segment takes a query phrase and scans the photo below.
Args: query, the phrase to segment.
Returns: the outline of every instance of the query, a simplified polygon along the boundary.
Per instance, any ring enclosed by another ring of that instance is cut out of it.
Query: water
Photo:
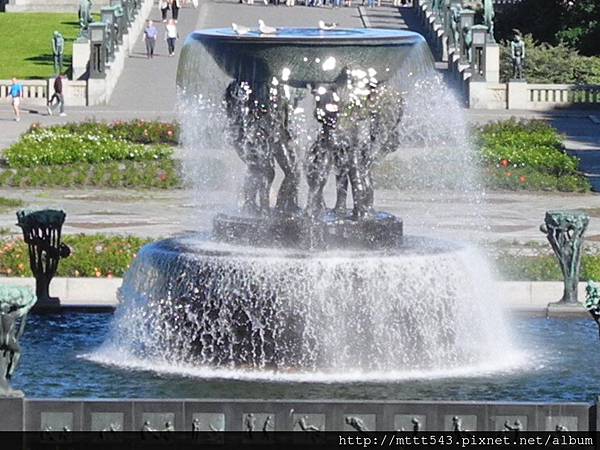
[[[89,360],[108,336],[113,315],[107,314],[90,314],[66,313],[55,316],[33,316],[29,318],[28,328],[22,338],[24,353],[20,367],[13,382],[14,387],[25,391],[28,397],[153,398],[202,398],[345,399],[422,400],[592,401],[600,390],[600,354],[595,350],[598,345],[597,328],[591,319],[552,319],[516,316],[511,321],[526,359],[520,367],[501,371],[473,373],[468,377],[457,376],[439,379],[420,378],[407,380],[395,380],[391,377],[383,380],[340,382],[332,380],[326,383],[316,381],[306,382],[243,379],[208,377],[206,369],[196,367],[176,368],[169,366],[156,366],[146,361],[137,368],[116,367]]]

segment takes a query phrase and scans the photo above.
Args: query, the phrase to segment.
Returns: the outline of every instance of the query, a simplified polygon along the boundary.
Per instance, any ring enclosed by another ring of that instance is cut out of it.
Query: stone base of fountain
[[[316,220],[303,214],[291,215],[284,215],[274,212],[267,216],[245,216],[222,214],[215,216],[213,231],[216,238],[223,241],[236,244],[269,247],[281,247],[307,249],[377,249],[396,248],[402,243],[403,225],[402,220],[388,213],[378,212],[371,217],[360,220],[353,218],[351,209],[342,214],[329,210]]]

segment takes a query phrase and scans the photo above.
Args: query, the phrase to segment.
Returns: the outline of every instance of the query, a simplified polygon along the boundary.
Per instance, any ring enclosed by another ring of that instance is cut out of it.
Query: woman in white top
[[[178,37],[177,26],[176,28],[175,20],[171,19],[167,22],[166,27],[165,37],[168,46],[169,56],[174,56],[175,52],[175,44]]]

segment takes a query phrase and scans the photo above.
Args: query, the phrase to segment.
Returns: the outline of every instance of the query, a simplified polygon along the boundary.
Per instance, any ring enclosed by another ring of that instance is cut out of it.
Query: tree
[[[569,47],[577,50],[584,55],[600,55],[600,0],[524,0],[508,6],[499,7],[496,16],[496,26],[497,38],[507,40],[512,38],[512,29],[516,28],[525,34],[531,34],[536,41],[556,45],[562,42]]]

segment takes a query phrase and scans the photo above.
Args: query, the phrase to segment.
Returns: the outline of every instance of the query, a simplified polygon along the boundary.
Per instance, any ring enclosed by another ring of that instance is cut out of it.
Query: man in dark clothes
[[[64,103],[63,88],[62,75],[60,74],[55,77],[53,88],[54,86],[54,93],[50,99],[49,99],[47,107],[48,115],[52,115],[56,107],[60,107],[60,116],[66,116],[64,109]],[[54,105],[53,103],[56,98],[57,103]]]

